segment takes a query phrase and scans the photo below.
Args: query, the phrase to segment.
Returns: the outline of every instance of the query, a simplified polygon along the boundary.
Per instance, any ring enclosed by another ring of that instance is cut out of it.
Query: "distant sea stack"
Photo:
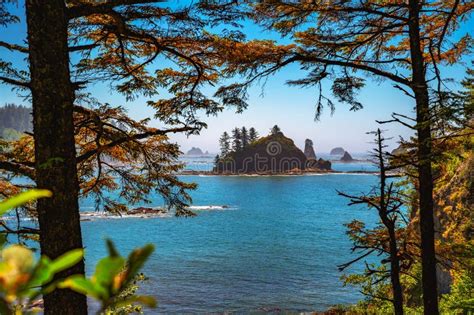
[[[304,153],[307,159],[316,159],[316,155],[313,146],[313,141],[309,139],[307,139],[306,138],[305,143]]]
[[[189,151],[187,151],[186,155],[204,155],[204,154],[200,148],[196,147],[192,147]]]
[[[340,161],[345,162],[349,162],[354,161],[354,160],[350,154],[346,151],[344,151],[344,153],[341,159],[340,160]]]
[[[330,151],[330,155],[339,155],[343,156],[346,151],[341,147],[337,147],[335,148],[334,148]]]

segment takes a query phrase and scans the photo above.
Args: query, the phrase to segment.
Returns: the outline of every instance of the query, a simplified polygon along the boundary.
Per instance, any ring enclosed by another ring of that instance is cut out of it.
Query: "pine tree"
[[[204,30],[203,25],[213,24],[218,17],[203,13],[198,4],[171,7],[162,6],[160,1],[120,0],[101,1],[25,0],[26,13],[27,46],[0,41],[0,83],[11,85],[30,96],[33,108],[34,135],[14,144],[26,150],[5,150],[0,158],[0,194],[11,193],[3,184],[3,172],[29,176],[38,187],[53,190],[53,196],[39,201],[36,206],[39,226],[41,253],[53,259],[74,248],[82,248],[81,230],[78,201],[80,196],[92,195],[109,209],[121,211],[155,190],[163,194],[164,200],[180,213],[191,200],[186,191],[196,185],[179,181],[174,175],[179,168],[175,162],[180,148],[167,140],[170,133],[196,133],[206,125],[196,117],[197,110],[212,114],[222,110],[222,106],[204,95],[201,87],[216,84],[221,77],[219,68],[223,63],[212,47],[220,35]],[[135,121],[126,116],[122,108],[112,108],[82,92],[97,76],[108,80],[112,89],[129,99],[145,96],[149,100],[147,104],[156,110],[155,116],[168,127],[161,129],[147,127],[148,120]],[[68,290],[58,289],[43,296],[45,314],[87,314],[86,297]],[[3,48],[28,60],[30,71],[3,60]],[[0,26],[21,20],[10,13],[5,1],[0,1]],[[121,192],[128,196],[120,201],[111,200],[102,193],[119,181]],[[84,262],[57,275],[63,277],[73,274],[84,274]],[[120,161],[127,169],[106,166],[110,159]],[[152,97],[162,88],[169,92],[169,98]],[[130,130],[122,130],[111,122],[124,122]],[[81,81],[74,81],[79,72]],[[139,167],[146,172],[136,171]]]
[[[403,244],[401,222],[406,222],[403,212],[404,201],[394,182],[389,180],[392,176],[387,173],[390,169],[387,152],[383,151],[388,147],[385,143],[386,139],[382,135],[382,131],[379,129],[374,133],[376,138],[375,142],[376,146],[373,152],[374,161],[378,166],[380,174],[379,179],[379,185],[372,190],[370,194],[366,194],[359,196],[350,195],[338,191],[339,195],[346,197],[350,200],[349,205],[357,205],[364,204],[370,209],[374,209],[378,214],[380,221],[374,228],[368,230],[364,222],[355,220],[346,225],[348,228],[348,234],[354,243],[353,251],[361,255],[359,257],[345,264],[338,266],[341,271],[371,254],[383,256],[382,263],[390,265],[388,269],[375,269],[366,263],[366,268],[364,275],[371,284],[380,283],[386,279],[390,279],[392,291],[392,302],[395,314],[400,315],[404,315],[403,304],[403,290],[400,279],[401,273],[401,257],[406,257],[406,253],[401,254],[402,248],[406,248],[408,244]]]
[[[245,43],[226,41],[222,44],[226,51],[233,46],[232,56],[239,56],[238,61],[227,65],[227,73],[246,76],[245,82],[220,88],[218,98],[233,104],[241,104],[246,101],[248,88],[257,78],[268,77],[283,68],[295,63],[307,70],[307,75],[290,81],[291,85],[306,87],[314,86],[320,92],[316,104],[316,119],[320,118],[323,107],[327,106],[332,112],[335,107],[334,101],[324,95],[323,81],[328,80],[332,82],[331,91],[336,100],[349,104],[352,110],[362,109],[362,105],[357,99],[357,93],[364,85],[368,73],[377,78],[389,80],[395,87],[413,98],[416,113],[415,124],[417,143],[418,208],[420,213],[420,221],[423,299],[425,314],[439,314],[437,285],[433,196],[433,144],[432,133],[433,121],[431,101],[445,89],[440,70],[457,62],[470,52],[469,48],[471,37],[467,28],[461,29],[472,10],[472,2],[439,0],[431,1],[407,0],[388,3],[370,0],[357,1],[261,1],[244,7],[239,0],[235,6],[266,29],[296,39],[291,43],[282,45],[266,40],[252,40]],[[395,115],[392,120],[410,126],[403,115]],[[211,9],[229,13],[229,7],[223,5]]]
[[[224,132],[221,137],[219,141],[220,147],[220,152],[221,157],[225,157],[230,151],[230,137],[228,133],[226,132]]]
[[[236,152],[242,150],[242,141],[241,132],[239,128],[235,128],[232,132],[232,149]]]
[[[242,127],[241,130],[241,134],[242,148],[243,148],[247,147],[250,141],[249,140],[249,134],[246,128],[247,127]]]
[[[251,143],[257,140],[258,138],[258,134],[255,128],[253,127],[252,126],[249,130],[249,143]]]
[[[281,132],[281,130],[279,126],[278,125],[274,125],[271,129],[271,134],[274,135],[275,135]]]

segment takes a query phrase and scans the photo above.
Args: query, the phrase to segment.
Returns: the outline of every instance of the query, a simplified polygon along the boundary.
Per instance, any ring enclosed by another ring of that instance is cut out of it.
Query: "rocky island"
[[[342,162],[350,162],[355,161],[350,154],[349,154],[346,150],[340,160]]]
[[[346,151],[345,152],[344,148],[340,147],[335,147],[337,148],[333,148],[330,152],[330,155],[339,155],[343,156]]]
[[[213,172],[219,174],[227,175],[236,174],[300,174],[304,172],[326,172],[331,170],[331,163],[322,159],[317,160],[312,141],[307,139],[305,143],[305,152],[301,151],[295,144],[293,140],[285,136],[278,126],[274,126],[268,136],[261,137],[257,137],[251,140],[246,138],[246,129],[242,128],[240,134],[234,129],[231,149],[230,139],[225,133],[221,139],[221,155],[216,157],[215,166]]]
[[[205,154],[203,152],[200,148],[196,147],[192,147],[191,149],[187,151],[186,155],[201,156]]]

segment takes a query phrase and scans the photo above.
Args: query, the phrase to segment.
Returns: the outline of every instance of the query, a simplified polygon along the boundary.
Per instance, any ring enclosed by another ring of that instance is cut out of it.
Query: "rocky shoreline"
[[[286,176],[284,175],[291,176],[318,175],[331,174],[342,174],[340,175],[349,174],[358,174],[377,175],[380,173],[377,171],[346,171],[324,170],[295,170],[284,172],[258,172],[238,173],[227,172],[225,173],[213,171],[184,170],[180,172],[176,173],[176,175],[183,176],[189,175],[208,176]],[[390,175],[396,175],[395,173]]]

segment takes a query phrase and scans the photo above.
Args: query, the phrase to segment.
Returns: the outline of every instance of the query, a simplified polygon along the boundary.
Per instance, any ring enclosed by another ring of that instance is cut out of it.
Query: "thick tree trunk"
[[[76,167],[73,114],[74,91],[70,81],[69,62],[67,43],[67,23],[64,0],[50,0],[46,1],[26,0],[26,7],[33,111],[37,187],[53,191],[53,197],[39,200],[37,207],[40,230],[41,253],[53,259],[70,250],[82,247],[78,202],[78,183]],[[86,296],[67,290],[57,290],[44,297],[45,314],[87,314]],[[58,277],[84,273],[84,263],[83,262],[59,274]]]
[[[398,250],[396,241],[396,237],[394,227],[389,228],[390,246],[390,260],[391,268],[390,272],[392,288],[393,292],[393,300],[394,310],[396,315],[404,315],[403,304],[403,294],[401,285],[400,280],[400,267],[398,255]]]
[[[433,198],[433,181],[431,160],[432,148],[431,130],[428,87],[426,82],[423,55],[420,42],[419,15],[420,7],[418,0],[409,0],[409,26],[410,46],[412,66],[412,88],[414,92],[416,100],[418,151],[419,199],[422,267],[422,278],[424,309],[424,314],[435,315],[439,314],[438,305],[436,267],[436,256],[435,252]]]

